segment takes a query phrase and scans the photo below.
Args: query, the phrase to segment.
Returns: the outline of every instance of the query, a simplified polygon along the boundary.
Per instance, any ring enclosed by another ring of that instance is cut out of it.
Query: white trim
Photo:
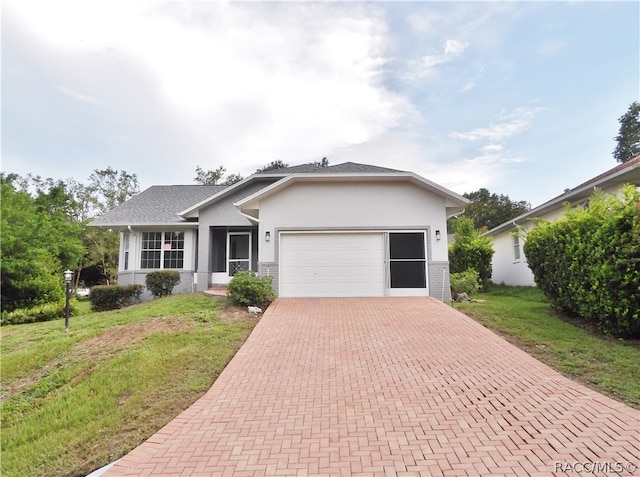
[[[227,231],[227,241],[226,245],[227,249],[226,266],[226,273],[229,278],[231,278],[230,271],[229,263],[232,261],[240,262],[246,260],[248,264],[248,270],[251,270],[252,258],[252,235],[251,231]],[[230,241],[232,235],[239,236],[248,236],[249,240],[248,247],[248,259],[231,259],[230,254]]]

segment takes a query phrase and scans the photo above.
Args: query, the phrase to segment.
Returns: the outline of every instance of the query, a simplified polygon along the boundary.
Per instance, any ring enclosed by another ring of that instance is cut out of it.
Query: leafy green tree
[[[281,160],[277,160],[271,162],[265,166],[262,167],[256,170],[256,173],[262,173],[289,167],[289,165],[285,163]]]
[[[39,189],[34,197],[20,185],[21,180],[16,174],[1,174],[0,179],[2,210],[0,234],[2,311],[11,311],[18,308],[26,308],[60,300],[64,297],[62,271],[67,268],[74,268],[84,253],[84,247],[78,237],[80,226],[69,219],[69,212],[73,207],[72,197],[61,183],[54,183],[51,190]]]
[[[477,191],[463,194],[463,196],[472,201],[465,209],[464,213],[457,217],[449,220],[448,228],[450,232],[455,233],[458,220],[463,217],[472,219],[474,225],[477,230],[490,230],[530,210],[530,204],[525,201],[513,201],[506,195],[499,195],[491,192],[485,188],[482,188]]]
[[[326,158],[328,157],[324,157],[319,161],[315,161],[314,164],[315,165],[318,167],[328,167],[329,165],[329,160]]]
[[[89,188],[90,194],[99,213],[107,212],[139,192],[139,186],[136,174],[130,174],[123,170],[115,170],[110,166],[105,169],[101,170],[96,169],[89,177]]]
[[[231,185],[243,180],[243,176],[236,173],[228,175],[226,178],[224,177],[226,170],[225,166],[220,166],[215,170],[205,170],[199,166],[196,166],[196,176],[193,181],[203,185]]]
[[[196,168],[196,176],[193,181],[203,185],[217,185],[222,179],[227,169],[223,166],[219,166],[216,170],[205,170],[198,165]]]
[[[232,185],[243,180],[243,176],[239,174],[234,173],[227,176],[223,182],[222,185]]]
[[[618,119],[620,125],[619,132],[615,139],[617,144],[614,150],[613,155],[617,162],[624,163],[632,159],[640,154],[640,102],[634,101],[629,107],[626,113]]]
[[[80,235],[87,251],[80,264],[76,276],[76,280],[80,280],[80,270],[94,265],[99,267],[109,283],[114,282],[117,274],[119,251],[119,232],[108,229],[85,227],[89,220],[110,210],[124,202],[139,192],[139,186],[136,174],[131,174],[123,170],[115,170],[110,166],[102,170],[97,169],[89,176],[89,185],[83,186],[73,182],[70,189],[74,191],[77,207],[77,216],[83,218],[84,227]]]

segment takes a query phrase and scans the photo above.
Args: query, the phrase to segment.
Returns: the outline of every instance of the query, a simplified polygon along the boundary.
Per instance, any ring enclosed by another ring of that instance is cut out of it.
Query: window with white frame
[[[125,232],[123,235],[123,256],[124,254],[123,268],[124,270],[128,270],[129,260],[129,252],[130,236],[129,232]]]
[[[184,232],[142,232],[141,260],[141,269],[179,269],[183,268],[184,260]]]
[[[514,261],[520,261],[521,256],[520,247],[520,239],[518,235],[513,235],[513,243],[514,257]]]

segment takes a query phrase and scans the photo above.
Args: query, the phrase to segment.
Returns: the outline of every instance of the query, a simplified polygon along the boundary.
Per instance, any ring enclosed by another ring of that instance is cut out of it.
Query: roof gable
[[[449,216],[461,213],[470,201],[462,196],[455,193],[414,173],[402,172],[391,172],[387,170],[383,173],[378,172],[370,173],[336,173],[328,172],[312,174],[301,173],[297,174],[291,174],[282,179],[239,201],[234,204],[240,212],[253,220],[257,220],[260,201],[296,183],[321,182],[382,182],[395,183],[404,182],[416,185],[444,199]]]

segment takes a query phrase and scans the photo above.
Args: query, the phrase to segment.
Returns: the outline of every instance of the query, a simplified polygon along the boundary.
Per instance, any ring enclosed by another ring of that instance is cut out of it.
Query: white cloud
[[[59,86],[58,90],[65,95],[79,101],[94,104],[100,104],[101,101],[91,96],[80,93],[70,88]]]
[[[442,48],[442,52],[431,55],[424,56],[417,60],[412,60],[408,61],[409,69],[405,76],[406,79],[419,79],[433,75],[433,68],[439,65],[451,62],[461,56],[468,47],[468,43],[456,40],[446,40]]]
[[[454,132],[450,133],[450,138],[472,141],[484,140],[495,141],[504,140],[524,131],[529,128],[535,116],[545,108],[518,108],[510,113],[504,113],[500,115],[499,119],[503,120],[502,122],[493,124],[487,127],[482,127],[466,132]]]
[[[81,101],[92,102],[108,89],[110,103],[121,103],[113,109],[127,112],[126,120],[140,124],[155,123],[160,110],[166,126],[172,123],[171,138],[194,165],[207,159],[228,165],[228,169],[249,169],[275,159],[293,162],[326,155],[328,150],[366,142],[397,127],[415,109],[405,97],[389,90],[384,84],[386,57],[387,26],[382,12],[376,7],[352,4],[240,3],[67,2],[41,3],[20,0],[11,6],[30,30],[51,48],[79,58],[116,64],[119,75],[116,81],[101,74],[97,68],[62,72],[60,92]],[[132,98],[130,82],[140,87],[140,78],[144,78],[150,93]],[[451,43],[448,47],[453,55],[461,46]]]

